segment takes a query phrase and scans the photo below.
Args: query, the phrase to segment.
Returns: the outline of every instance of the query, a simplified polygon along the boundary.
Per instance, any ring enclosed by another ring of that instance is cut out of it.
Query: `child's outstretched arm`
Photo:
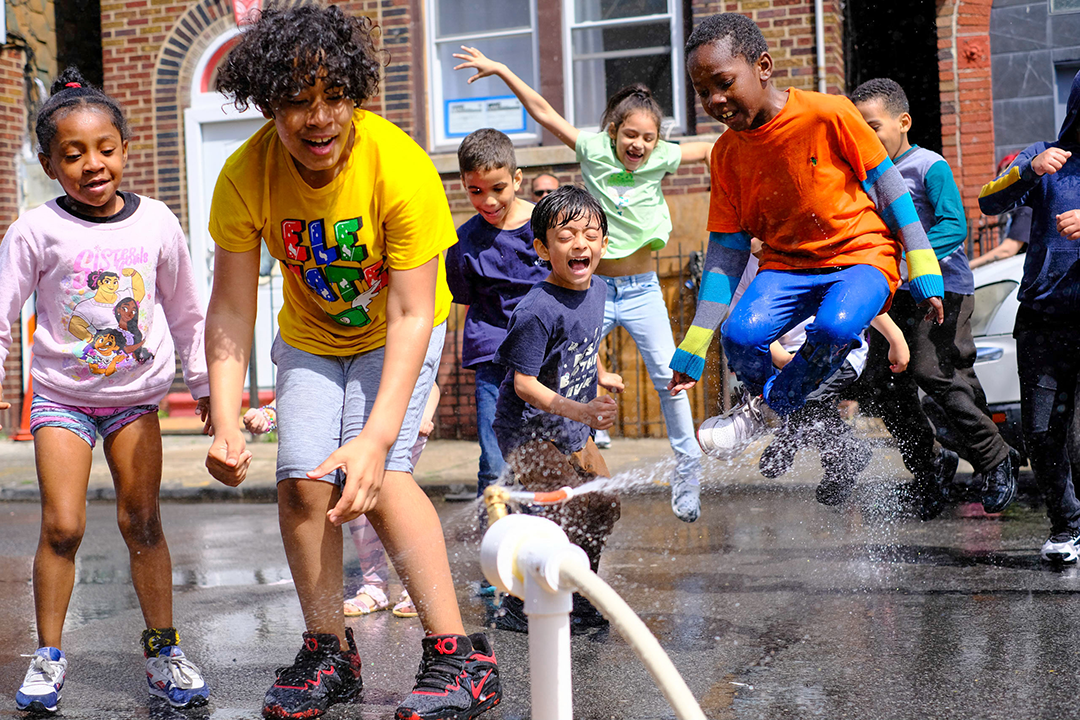
[[[1004,173],[985,185],[980,191],[979,204],[983,213],[989,215],[999,215],[1024,203],[1025,195],[1037,185],[1041,176],[1047,174],[1053,174],[1060,170],[1071,156],[1070,152],[1057,147],[1051,147],[1039,152],[1035,151],[1042,145],[1032,145],[1021,152]]]
[[[905,371],[910,360],[909,348],[901,330],[887,313],[883,313],[871,321],[871,326],[883,335],[889,343],[890,347],[889,353],[890,369],[893,373],[900,373]]]
[[[714,144],[706,142],[691,142],[687,143],[680,143],[679,145],[681,156],[680,163],[685,164],[691,162],[708,161]]]
[[[693,387],[704,371],[706,354],[714,333],[728,314],[732,298],[750,256],[751,246],[751,236],[745,232],[725,233],[711,232],[698,299],[697,309],[691,326],[676,351],[669,366],[675,373],[667,388],[674,394]]]
[[[944,289],[942,277],[936,256],[916,211],[912,198],[900,173],[886,155],[879,164],[866,170],[866,176],[862,183],[864,189],[873,201],[878,212],[896,238],[901,241],[908,265],[909,285],[912,295],[917,304],[929,303],[930,307],[926,317],[940,324],[944,319],[942,300]]]
[[[526,110],[539,124],[552,133],[569,147],[575,149],[579,131],[551,107],[550,103],[503,64],[488,58],[475,48],[462,45],[462,53],[455,53],[453,57],[466,61],[454,67],[454,70],[475,69],[476,73],[467,80],[470,84],[479,79],[494,75],[503,80],[509,88],[522,102]]]
[[[582,423],[598,430],[608,429],[613,426],[616,418],[617,402],[609,395],[598,396],[587,404],[578,402],[565,397],[545,386],[534,376],[515,371],[514,376],[514,390],[520,398],[537,409]]]

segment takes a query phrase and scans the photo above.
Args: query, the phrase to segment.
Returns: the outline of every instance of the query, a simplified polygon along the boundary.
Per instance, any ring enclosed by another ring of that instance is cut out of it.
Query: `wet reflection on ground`
[[[1080,574],[1041,567],[1036,556],[1047,529],[1041,510],[1015,506],[999,519],[952,516],[925,523],[895,514],[887,483],[862,487],[856,501],[838,512],[819,506],[808,492],[743,491],[706,494],[701,520],[689,526],[672,517],[666,494],[625,495],[620,519],[601,563],[601,574],[638,612],[670,654],[710,718],[836,717],[851,718],[981,717],[1071,717],[1078,687]],[[64,718],[256,718],[275,667],[289,663],[299,646],[302,621],[282,549],[274,506],[249,504],[165,505],[162,510],[172,553],[177,624],[186,650],[213,682],[212,707],[183,715],[146,699],[138,641],[142,624],[112,506],[91,504],[65,636],[70,668],[62,706]],[[34,643],[30,573],[39,509],[33,504],[0,504],[0,718],[15,718],[14,695]],[[653,718],[673,715],[626,643],[612,631],[573,638],[576,718]],[[388,718],[413,681],[422,631],[418,622],[382,613],[351,620],[364,661],[365,703],[333,709],[328,718]],[[491,614],[490,602],[474,594],[479,578],[475,505],[439,503],[466,627],[477,630]],[[526,637],[493,629],[505,690],[505,702],[485,718],[529,717]],[[345,536],[346,571],[357,572],[351,541]]]

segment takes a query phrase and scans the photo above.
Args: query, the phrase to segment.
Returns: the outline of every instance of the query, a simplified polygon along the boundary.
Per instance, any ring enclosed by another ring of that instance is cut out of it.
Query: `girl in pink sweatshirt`
[[[115,485],[119,526],[130,553],[132,579],[147,627],[142,636],[149,691],[177,708],[206,704],[209,690],[198,669],[183,655],[173,623],[171,559],[161,526],[158,498],[163,463],[157,409],[174,379],[174,346],[183,361],[185,380],[206,419],[209,387],[203,344],[204,319],[196,295],[186,241],[177,219],[162,202],[118,190],[127,158],[129,132],[118,102],[91,86],[71,67],[58,78],[36,121],[39,159],[46,173],[60,184],[66,194],[22,215],[9,229],[0,244],[0,382],[20,310],[33,292],[37,293],[32,373],[34,392],[30,413],[42,507],[42,526],[32,574],[39,646],[15,700],[20,711],[55,712],[65,678],[67,661],[61,648],[62,630],[75,579],[75,555],[86,527],[86,493],[96,435],[101,434]],[[0,390],[0,410],[9,407]]]

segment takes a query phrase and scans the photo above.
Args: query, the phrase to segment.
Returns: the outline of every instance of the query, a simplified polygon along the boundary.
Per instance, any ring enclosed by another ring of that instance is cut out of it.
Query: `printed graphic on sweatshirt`
[[[386,257],[372,258],[367,245],[360,241],[358,233],[364,225],[362,216],[334,222],[328,233],[325,220],[286,219],[280,224],[286,257],[284,266],[300,279],[307,289],[323,301],[328,315],[341,325],[361,327],[371,323],[371,305],[387,285],[388,274],[385,264]]]
[[[66,289],[70,293],[65,313],[68,338],[71,342],[73,360],[66,362],[63,368],[77,380],[86,380],[101,376],[111,377],[124,374],[153,359],[154,355],[144,345],[150,329],[152,297],[148,297],[143,276],[133,265],[150,266],[147,254],[141,247],[122,251],[87,250],[77,256]],[[123,262],[114,265],[110,262],[118,259]]]

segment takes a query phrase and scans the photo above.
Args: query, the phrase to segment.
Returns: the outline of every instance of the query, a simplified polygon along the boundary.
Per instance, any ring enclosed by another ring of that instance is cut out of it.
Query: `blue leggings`
[[[732,311],[722,329],[722,342],[730,367],[751,392],[762,393],[769,407],[780,415],[787,415],[802,407],[808,395],[840,368],[849,351],[858,345],[860,335],[881,311],[890,295],[889,283],[881,271],[870,265],[855,265],[836,269],[797,271],[766,270],[758,273]],[[807,339],[791,362],[780,372],[774,367],[769,350],[770,343],[810,316],[817,316],[806,329]]]

